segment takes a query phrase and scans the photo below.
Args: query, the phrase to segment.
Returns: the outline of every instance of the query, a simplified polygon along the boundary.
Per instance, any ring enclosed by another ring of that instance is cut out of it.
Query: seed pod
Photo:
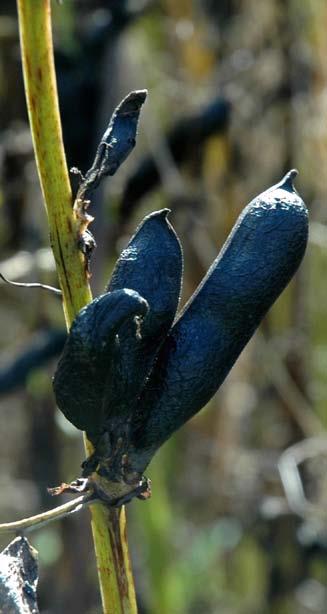
[[[142,325],[141,339],[132,334],[131,328],[132,324],[128,322],[123,326],[119,334],[120,344],[116,359],[116,367],[119,371],[120,376],[116,388],[116,400],[121,395],[121,403],[129,409],[127,413],[132,414],[135,408],[138,397],[152,367],[154,359],[169,331],[174,320],[180,296],[182,271],[182,253],[180,244],[175,232],[167,219],[169,209],[163,209],[148,216],[143,220],[116,263],[107,291],[114,291],[127,287],[134,290],[144,297],[149,306],[149,312]],[[108,429],[111,419],[111,412],[108,416]]]
[[[153,353],[157,352],[161,343],[169,331],[176,314],[181,290],[181,283],[183,263],[181,246],[174,230],[168,220],[169,209],[164,209],[147,216],[139,226],[126,247],[122,252],[114,268],[111,280],[108,285],[107,292],[128,287],[139,293],[149,303],[149,312],[142,328],[142,340],[141,347],[143,367],[147,372],[153,359]]]
[[[129,445],[130,425],[139,394],[144,386],[156,355],[170,328],[176,313],[180,294],[182,270],[182,253],[178,239],[167,219],[169,210],[165,209],[147,216],[141,224],[118,260],[105,295],[94,301],[79,313],[73,324],[54,378],[54,389],[58,406],[74,425],[86,431],[95,448],[95,453],[84,466],[85,473],[92,470],[101,459],[102,470],[105,461],[107,477],[109,471],[114,479],[119,479],[121,468],[120,458]],[[144,316],[147,311],[147,316],[140,327],[138,316]]]
[[[129,459],[134,468],[143,472],[157,448],[177,429],[202,408],[218,389],[268,310],[286,286],[298,268],[306,248],[308,228],[308,217],[305,205],[293,186],[292,181],[298,172],[290,171],[280,182],[257,197],[244,209],[224,246],[197,290],[174,325],[162,347],[152,373],[140,399],[133,427],[133,445],[129,453]]]
[[[143,327],[143,339],[148,338],[156,343],[158,337],[165,336],[170,328],[175,316],[180,296],[183,262],[181,245],[175,232],[168,220],[169,209],[164,209],[152,213],[144,218],[126,247],[122,252],[116,264],[106,291],[112,291],[127,287],[133,289],[146,299],[150,307],[150,311]]]
[[[125,289],[105,294],[95,299],[79,312],[73,323],[54,377],[53,383],[57,404],[68,420],[78,428],[86,431],[92,442],[96,442],[99,435],[103,432],[104,416],[110,413],[114,417],[118,412],[124,422],[126,419],[123,406],[115,404],[116,392],[115,387],[120,384],[116,358],[119,353],[119,332],[126,322],[133,324],[135,337],[137,328],[135,317],[143,318],[148,310],[147,302],[137,293],[132,290]]]
[[[84,179],[81,184],[77,196],[80,198],[84,197],[85,193],[95,189],[99,184],[103,177],[109,175],[114,175],[115,173],[131,152],[135,146],[138,123],[141,108],[146,99],[147,94],[147,90],[137,90],[129,93],[120,103],[116,108],[112,116],[108,127],[102,137],[92,166],[87,172]]]

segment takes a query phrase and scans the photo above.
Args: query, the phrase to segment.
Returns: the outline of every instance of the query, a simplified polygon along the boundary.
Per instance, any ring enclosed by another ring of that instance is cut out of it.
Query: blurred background
[[[129,534],[140,612],[146,614],[323,614],[327,612],[327,433],[327,285],[325,281],[327,262],[327,6],[325,0],[220,0],[115,0],[67,0],[62,4],[52,2],[58,85],[68,165],[87,171],[114,107],[131,89],[149,88],[149,98],[142,111],[136,150],[113,178],[94,194],[91,212],[96,218],[92,228],[98,245],[92,264],[94,294],[102,292],[118,254],[144,215],[165,206],[171,209],[170,217],[184,248],[185,268],[183,302],[191,295],[215,257],[244,205],[293,167],[300,169],[296,185],[310,209],[311,233],[307,252],[299,273],[265,319],[261,327],[210,404],[162,448],[147,472],[154,488],[151,501],[134,501],[128,506]],[[61,301],[46,292],[1,286],[0,423],[0,522],[17,519],[55,505],[45,488],[77,477],[83,456],[82,436],[56,409],[50,382],[65,338]],[[1,272],[15,281],[37,281],[57,285],[28,126],[22,80],[15,2],[2,0],[0,10],[0,140]],[[29,539],[40,554],[39,602],[42,613],[101,613],[88,511],[33,533]],[[0,538],[1,549],[7,545],[9,537]]]

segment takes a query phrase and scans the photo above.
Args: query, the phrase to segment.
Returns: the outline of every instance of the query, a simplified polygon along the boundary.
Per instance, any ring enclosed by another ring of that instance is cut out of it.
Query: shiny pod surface
[[[135,146],[138,123],[141,108],[147,97],[147,90],[137,90],[129,93],[120,103],[115,110],[112,116],[108,127],[102,137],[92,166],[87,172],[79,190],[84,194],[87,190],[89,192],[97,187],[104,176],[113,175],[128,156]]]
[[[121,399],[117,397],[116,387],[119,380],[119,364],[117,360],[120,350],[120,343],[119,334],[123,325],[129,322],[135,338],[139,324],[134,318],[145,318],[148,311],[148,304],[138,293],[128,289],[124,289],[102,295],[95,299],[79,312],[73,323],[55,374],[53,383],[57,404],[68,420],[78,428],[87,432],[92,442],[103,432],[104,415],[109,413],[113,416],[119,413],[124,421],[124,408],[121,403]]]
[[[290,171],[281,182],[258,196],[243,211],[221,251],[197,290],[177,320],[162,347],[151,376],[141,396],[133,425],[132,444],[129,455],[132,463],[140,472],[144,470],[156,450],[176,430],[204,406],[218,389],[265,314],[291,279],[301,262],[307,244],[308,216],[306,207],[291,183],[297,171]]]
[[[157,346],[168,332],[174,319],[180,298],[183,262],[181,246],[174,230],[168,220],[169,209],[163,209],[147,216],[140,225],[126,247],[122,252],[115,266],[106,291],[120,290],[127,287],[133,289],[146,299],[149,305],[149,313],[142,329],[142,340]]]
[[[122,252],[116,264],[107,291],[114,291],[127,287],[136,291],[145,298],[149,306],[149,312],[142,325],[140,338],[136,338],[131,332],[131,324],[127,323],[122,327],[120,335],[120,350],[117,360],[119,365],[122,402],[130,407],[129,414],[134,411],[138,397],[152,368],[155,357],[168,333],[175,317],[181,290],[182,266],[182,252],[180,244],[175,232],[167,219],[169,210],[166,209],[153,213],[146,217],[140,225],[126,247]],[[121,393],[117,389],[117,395]]]

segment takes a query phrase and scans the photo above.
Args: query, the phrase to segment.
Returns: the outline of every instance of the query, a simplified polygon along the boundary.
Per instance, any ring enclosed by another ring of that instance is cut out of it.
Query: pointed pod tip
[[[147,97],[148,91],[145,89],[141,90],[136,90],[129,92],[126,96],[120,103],[116,109],[116,113],[123,114],[127,114],[134,113],[139,114],[141,108]]]
[[[129,102],[129,103],[133,102],[139,105],[140,106],[144,103],[146,99],[148,94],[148,90],[144,89],[140,90],[134,90],[128,93],[123,102]]]
[[[146,216],[145,220],[154,219],[154,218],[157,219],[165,220],[167,219],[169,214],[172,211],[168,208],[163,208],[163,209],[156,211],[153,212]]]
[[[295,178],[296,178],[298,174],[298,170],[296,169],[292,169],[287,173],[286,173],[282,180],[280,182],[279,187],[287,190],[294,191],[294,186],[293,182]]]
[[[137,229],[136,233],[142,228],[152,228],[152,232],[162,231],[172,233],[177,236],[175,231],[169,220],[169,214],[171,213],[171,209],[167,208],[164,208],[157,211],[152,212],[145,217],[140,224]]]
[[[148,94],[148,90],[146,89],[139,89],[141,90],[136,90],[130,93],[135,96],[135,98],[139,99],[141,103],[145,102],[146,99]]]
[[[159,216],[165,219],[167,219],[168,215],[171,213],[171,209],[167,208],[164,208],[156,212],[155,213]]]

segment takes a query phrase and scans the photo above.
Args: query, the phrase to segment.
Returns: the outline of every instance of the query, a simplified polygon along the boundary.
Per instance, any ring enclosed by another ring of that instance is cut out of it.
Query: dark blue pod
[[[107,291],[114,291],[127,287],[136,291],[145,298],[149,306],[149,312],[142,325],[142,334],[140,339],[131,334],[131,323],[126,323],[122,328],[120,334],[120,348],[116,366],[120,374],[121,404],[130,406],[130,413],[135,408],[137,399],[152,367],[154,359],[169,331],[175,317],[180,297],[182,272],[183,263],[181,246],[175,232],[167,219],[169,209],[164,209],[147,216],[140,225],[126,247],[122,252],[115,266]]]
[[[118,379],[117,366],[117,355],[119,355],[119,331],[129,321],[135,338],[139,324],[134,318],[144,318],[148,310],[148,304],[138,293],[128,289],[124,289],[102,295],[95,299],[79,312],[73,323],[54,377],[53,384],[57,404],[68,420],[78,428],[86,431],[90,439],[94,442],[103,431],[104,416],[120,414],[125,421],[122,405],[118,407],[114,404]]]
[[[106,291],[111,291],[126,288],[131,288],[145,298],[149,305],[150,310],[142,330],[143,341],[157,345],[169,330],[175,317],[180,297],[183,265],[182,249],[176,234],[168,220],[169,209],[163,209],[147,216],[139,226],[126,247],[122,252],[116,264]]]
[[[177,429],[202,408],[218,389],[266,313],[295,273],[305,252],[308,230],[308,216],[306,206],[293,187],[292,180],[297,173],[291,170],[281,182],[259,195],[244,210],[217,258],[212,265],[204,279],[176,322],[162,347],[152,374],[141,396],[133,427],[132,442],[129,459],[134,468],[141,472],[145,469],[155,451]]]
[[[87,172],[80,186],[78,194],[84,194],[93,190],[97,187],[104,176],[113,175],[135,147],[138,123],[141,108],[146,99],[147,94],[147,90],[137,90],[129,93],[120,103],[116,108],[112,116],[108,127],[102,137],[92,166]]]

